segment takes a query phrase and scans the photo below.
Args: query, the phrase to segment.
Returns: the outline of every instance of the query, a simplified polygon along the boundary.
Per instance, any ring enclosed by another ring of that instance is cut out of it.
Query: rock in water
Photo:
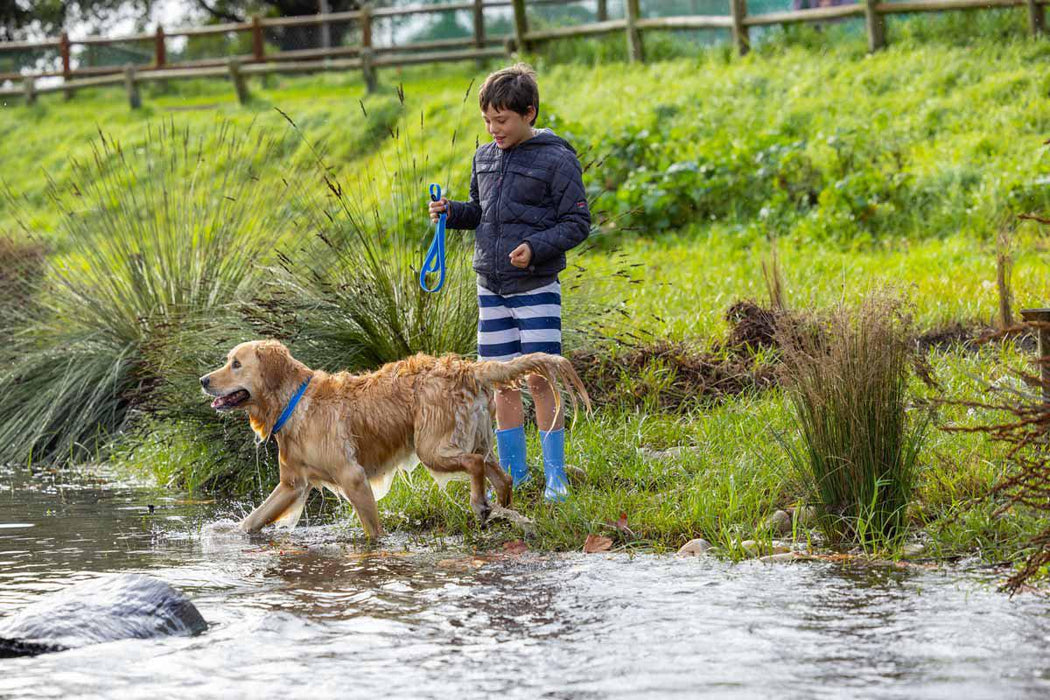
[[[77,584],[44,598],[13,615],[0,620],[0,657],[27,656],[79,647],[91,644],[130,638],[148,638],[171,635],[195,635],[207,629],[207,624],[189,599],[165,582],[144,575],[120,575]]]

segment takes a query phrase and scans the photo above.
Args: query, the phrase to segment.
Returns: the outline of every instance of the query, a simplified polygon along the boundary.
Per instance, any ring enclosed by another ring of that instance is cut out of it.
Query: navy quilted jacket
[[[451,229],[477,229],[473,266],[483,287],[499,295],[526,292],[554,281],[566,265],[565,253],[586,239],[590,229],[590,218],[582,176],[582,168],[571,145],[548,129],[539,129],[534,136],[508,150],[502,150],[492,141],[477,148],[473,159],[469,202],[450,201],[446,225]],[[530,265],[524,269],[511,266],[509,255],[523,241],[533,250]]]

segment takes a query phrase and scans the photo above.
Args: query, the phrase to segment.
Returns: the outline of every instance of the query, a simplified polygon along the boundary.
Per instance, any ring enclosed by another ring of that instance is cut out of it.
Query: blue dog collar
[[[268,439],[279,432],[290,417],[304,393],[312,378],[311,376],[302,384],[283,410],[270,432]]]

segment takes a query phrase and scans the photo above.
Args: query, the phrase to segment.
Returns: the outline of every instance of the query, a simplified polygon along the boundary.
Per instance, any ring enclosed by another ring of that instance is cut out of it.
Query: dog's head
[[[211,407],[221,411],[240,409],[246,410],[254,406],[265,408],[273,404],[274,400],[286,389],[285,385],[295,381],[305,368],[293,358],[285,346],[276,340],[246,342],[236,346],[229,352],[224,366],[201,377],[201,385],[205,394],[214,397]]]

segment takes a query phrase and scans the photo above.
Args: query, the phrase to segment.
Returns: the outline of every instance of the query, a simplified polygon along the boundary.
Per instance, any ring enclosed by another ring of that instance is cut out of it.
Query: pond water
[[[345,525],[310,525],[286,534],[247,538],[212,524],[223,514],[214,505],[186,502],[181,495],[84,476],[31,476],[24,470],[0,469],[0,618],[76,581],[123,572],[145,573],[168,582],[190,595],[211,627],[199,637],[117,641],[33,658],[0,660],[0,698],[68,697],[171,698],[177,697],[442,698],[448,697],[573,698],[709,696],[728,697],[920,697],[965,698],[1046,697],[1050,689],[1050,603],[1031,594],[1010,598],[995,591],[993,579],[953,570],[846,568],[830,564],[729,564],[710,559],[615,555],[538,555],[473,557],[454,547],[441,551],[393,534],[368,553]]]

